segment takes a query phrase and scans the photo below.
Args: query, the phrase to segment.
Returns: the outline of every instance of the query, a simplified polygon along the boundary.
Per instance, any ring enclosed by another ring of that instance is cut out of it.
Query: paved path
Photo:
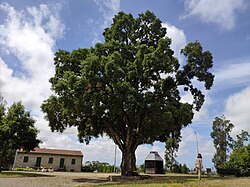
[[[96,184],[105,183],[110,183],[109,179],[108,181],[108,176],[112,175],[116,175],[115,174],[99,173],[84,173],[64,172],[42,173],[38,173],[44,175],[40,177],[4,177],[0,178],[0,187],[72,187],[81,185],[84,186],[88,186]]]

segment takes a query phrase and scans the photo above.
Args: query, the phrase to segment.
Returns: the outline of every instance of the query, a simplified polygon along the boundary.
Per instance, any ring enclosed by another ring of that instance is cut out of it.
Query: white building
[[[81,170],[83,155],[81,151],[71,150],[45,149],[47,148],[34,148],[36,149],[30,151],[26,151],[22,149],[18,150],[16,154],[14,163],[13,168],[19,167],[40,168],[50,168],[54,170],[55,171],[71,171],[80,172]]]

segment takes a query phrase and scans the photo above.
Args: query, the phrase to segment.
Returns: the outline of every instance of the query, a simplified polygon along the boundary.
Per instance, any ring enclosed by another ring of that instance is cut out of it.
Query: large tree
[[[135,18],[130,14],[119,13],[114,17],[112,25],[104,30],[104,42],[96,44],[94,48],[77,49],[70,52],[63,50],[58,50],[55,54],[54,62],[55,66],[55,74],[50,80],[54,94],[44,101],[41,107],[52,131],[62,131],[71,126],[76,126],[78,130],[78,135],[81,142],[85,141],[88,143],[93,136],[97,137],[104,134],[108,135],[118,146],[122,153],[122,160],[121,167],[123,176],[134,171],[136,164],[135,151],[140,144],[151,143],[157,140],[165,142],[166,138],[172,130],[179,130],[191,123],[193,116],[193,109],[199,110],[204,102],[204,96],[200,90],[194,86],[193,80],[203,82],[206,89],[210,89],[213,83],[214,76],[208,71],[213,65],[211,52],[203,51],[201,44],[197,41],[186,46],[181,52],[186,58],[186,63],[181,67],[170,46],[172,40],[166,36],[166,28],[162,27],[161,22],[152,12],[148,11]],[[193,95],[193,104],[182,103],[180,94],[183,90]]]
[[[228,157],[228,152],[230,148],[233,148],[234,142],[234,141],[230,134],[234,126],[231,122],[231,121],[226,119],[224,115],[221,118],[217,117],[214,119],[212,128],[213,130],[210,134],[213,139],[214,146],[216,150],[216,152],[212,160],[214,163],[216,168],[222,167],[226,162]]]
[[[1,142],[0,151],[0,167],[8,167],[13,164],[14,158],[15,153],[16,149],[24,148],[26,150],[31,150],[36,147],[37,147],[40,142],[37,138],[38,130],[34,126],[35,120],[31,117],[29,112],[25,111],[25,109],[21,102],[17,102],[10,106],[6,114],[4,104],[0,104],[0,144]]]

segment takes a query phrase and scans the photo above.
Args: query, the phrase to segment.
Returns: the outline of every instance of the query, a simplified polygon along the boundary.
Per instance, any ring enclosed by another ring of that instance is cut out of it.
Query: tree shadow
[[[148,175],[130,176],[112,175],[108,177],[92,178],[83,178],[85,177],[71,179],[74,182],[84,184],[127,184],[131,183],[136,184],[142,184],[165,183],[171,184],[172,183],[176,183],[180,184],[188,182],[197,181],[199,181],[197,175],[174,175],[169,175],[165,174],[167,175]],[[212,180],[220,178],[218,177],[212,177],[202,176],[201,180]]]
[[[170,183],[174,182],[179,183],[183,183],[188,181],[197,179],[197,176],[192,175],[188,176],[170,176],[166,175],[162,176],[146,175],[142,175],[138,176],[110,176],[106,178],[78,178],[72,179],[74,182],[81,183],[103,184],[106,183],[130,183],[147,183],[162,182],[166,182]]]
[[[81,178],[77,178],[75,179],[71,179],[75,182],[80,183],[109,183],[110,182],[109,178],[105,178],[99,179],[101,178],[97,179],[93,179]]]

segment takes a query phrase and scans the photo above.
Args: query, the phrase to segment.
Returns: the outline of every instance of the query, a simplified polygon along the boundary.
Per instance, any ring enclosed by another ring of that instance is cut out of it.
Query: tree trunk
[[[1,171],[2,166],[2,154],[0,152],[0,173],[2,170]]]
[[[122,176],[129,176],[134,174],[132,173],[136,171],[136,164],[135,149],[130,148],[129,150],[127,147],[122,150],[122,159],[121,166]]]

